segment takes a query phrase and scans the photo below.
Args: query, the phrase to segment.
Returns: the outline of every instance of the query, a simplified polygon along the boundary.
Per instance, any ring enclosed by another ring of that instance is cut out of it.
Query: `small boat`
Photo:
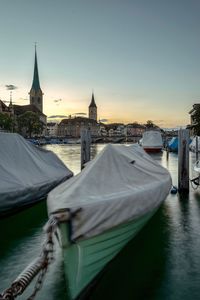
[[[142,141],[141,144],[144,150],[148,152],[160,152],[162,150],[163,146],[163,142],[161,134],[159,131],[150,130],[143,133]]]
[[[17,211],[27,206],[35,203],[42,199],[56,186],[72,176],[73,174],[53,152],[45,150],[24,139],[23,137],[15,133],[4,133],[0,132],[0,211],[0,216],[6,215]]]
[[[173,137],[168,143],[167,148],[168,146],[169,151],[174,152],[178,152],[178,137]]]
[[[70,299],[76,299],[81,296],[86,292],[97,276],[104,268],[119,252],[142,228],[155,213],[165,199],[169,192],[171,187],[171,178],[169,172],[155,161],[138,145],[130,146],[109,144],[91,161],[87,163],[82,172],[63,183],[48,194],[47,204],[49,217],[54,216],[64,219],[58,229],[58,239],[63,251],[65,275],[67,287]]]

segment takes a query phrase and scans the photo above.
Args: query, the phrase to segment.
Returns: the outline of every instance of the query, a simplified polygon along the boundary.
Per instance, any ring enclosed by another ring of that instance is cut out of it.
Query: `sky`
[[[144,123],[148,120],[152,120],[161,127],[170,128],[189,124],[189,111],[194,103],[200,103],[200,0],[57,0],[0,0],[0,99],[9,100],[9,92],[5,86],[11,84],[17,87],[13,92],[13,102],[22,105],[29,104],[29,93],[32,83],[34,60],[34,45],[37,41],[37,49],[40,84],[44,94],[44,112],[47,116],[56,115],[73,115],[79,113],[87,114],[93,89],[98,111],[98,119],[106,119],[110,122],[119,122],[128,123],[136,121]]]

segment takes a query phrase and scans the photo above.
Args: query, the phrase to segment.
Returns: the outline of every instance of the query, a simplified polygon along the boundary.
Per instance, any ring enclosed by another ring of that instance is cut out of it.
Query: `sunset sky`
[[[29,104],[29,93],[31,86],[33,74],[34,54],[34,43],[37,42],[38,63],[41,87],[44,93],[44,112],[47,116],[56,115],[66,115],[80,113],[87,113],[93,89],[98,110],[98,119],[108,119],[108,122],[144,122],[150,119],[162,127],[172,127],[181,126],[189,123],[189,117],[188,112],[194,103],[200,102],[200,0],[69,0],[0,0],[0,99],[9,100],[9,92],[4,85],[13,84],[18,88],[13,92],[13,102],[20,104]]]

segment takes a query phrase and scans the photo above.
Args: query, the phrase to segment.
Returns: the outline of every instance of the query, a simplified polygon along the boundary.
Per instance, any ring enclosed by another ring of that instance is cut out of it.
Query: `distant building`
[[[84,129],[89,129],[91,133],[91,136],[95,136],[99,135],[99,124],[93,119],[81,117],[77,117],[73,118],[64,119],[59,123],[58,128],[58,136],[65,137],[67,136],[79,138],[81,135],[81,131]]]
[[[12,109],[8,106],[1,100],[0,101],[0,113],[8,114],[10,117],[12,114]]]
[[[31,104],[27,105],[22,105],[24,106],[18,105],[13,105],[13,107],[14,115],[17,121],[17,117],[25,113],[26,112],[30,111],[35,113],[39,115],[40,122],[41,121],[45,126],[46,128],[46,115],[41,112],[35,105]]]
[[[58,123],[54,122],[48,122],[47,125],[47,135],[51,137],[55,137],[58,136]]]
[[[132,136],[142,136],[142,135],[146,129],[147,128],[143,125],[135,123],[130,123],[132,124],[127,124],[126,131],[127,131],[127,135]]]
[[[89,119],[93,119],[93,120],[97,121],[97,107],[94,99],[94,95],[92,92],[92,97],[91,102],[89,106]]]

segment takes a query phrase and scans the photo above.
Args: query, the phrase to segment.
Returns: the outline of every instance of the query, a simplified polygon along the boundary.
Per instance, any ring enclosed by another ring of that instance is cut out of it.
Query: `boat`
[[[46,197],[48,192],[56,186],[71,177],[73,174],[53,152],[43,149],[24,139],[23,137],[16,133],[6,133],[0,132],[0,189],[0,217],[17,211],[25,207],[33,204]]]
[[[171,187],[171,178],[169,172],[155,161],[137,144],[133,146],[117,145],[108,144],[93,160],[87,163],[85,168],[78,174],[60,185],[50,192],[47,199],[48,214],[50,219],[54,217],[64,220],[59,225],[57,233],[58,239],[63,251],[64,265],[67,289],[69,294],[69,299],[79,299],[90,287],[94,282],[98,275],[103,271],[105,267],[120,251],[142,228],[155,213],[168,194]]]
[[[163,142],[162,137],[160,131],[150,130],[143,133],[142,140],[141,144],[144,150],[148,152],[160,152],[162,150],[163,146]]]
[[[192,138],[191,141],[190,146],[189,144],[189,149],[193,152],[200,152],[200,136],[196,136]],[[198,149],[195,148],[199,147],[198,148]]]
[[[169,151],[174,152],[178,152],[178,137],[173,137],[168,143],[167,148],[168,146]]]

